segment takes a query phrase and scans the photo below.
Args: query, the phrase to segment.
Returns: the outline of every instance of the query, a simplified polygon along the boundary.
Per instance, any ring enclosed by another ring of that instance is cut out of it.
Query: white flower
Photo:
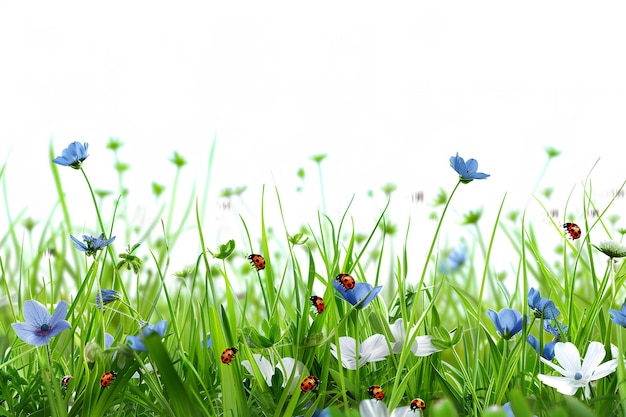
[[[410,349],[414,354],[416,356],[427,356],[442,350],[436,348],[432,343],[432,336],[427,335],[425,336],[417,336]],[[396,343],[392,343],[392,349],[393,353],[401,353],[406,335],[403,319],[398,319],[389,327]],[[411,337],[416,333],[417,329],[416,328],[411,331]]]
[[[359,406],[359,410],[362,417],[391,417],[410,416],[414,416],[419,417],[420,414],[419,409],[417,414],[413,412],[411,412],[410,407],[406,406],[396,408],[390,414],[384,402],[373,399],[361,401]]]
[[[567,395],[574,395],[579,388],[585,388],[585,397],[589,397],[590,390],[589,383],[604,377],[615,371],[617,367],[617,359],[610,360],[600,365],[605,356],[605,351],[603,345],[599,342],[594,342],[590,343],[585,357],[581,364],[581,358],[578,350],[575,345],[569,342],[565,343],[561,342],[556,343],[554,350],[556,359],[559,361],[560,366],[553,363],[542,357],[540,359],[545,363],[563,375],[564,376],[552,376],[540,374],[537,377],[545,384],[557,389],[558,392]]]
[[[385,337],[381,334],[374,334],[361,343],[358,347],[358,351],[359,355],[358,360],[359,365],[370,362],[374,362],[384,360],[390,353],[389,346]],[[347,336],[339,337],[341,361],[344,368],[352,370],[357,370],[357,343],[354,338]],[[331,353],[335,358],[339,359],[337,346],[331,343]]]
[[[289,388],[290,394],[297,387],[298,387],[304,374],[308,374],[303,363],[292,358],[287,357],[280,359],[279,363],[275,366],[270,363],[266,358],[259,354],[253,354],[254,360],[268,386],[272,386],[272,378],[275,373],[275,369],[277,368],[281,371],[283,378],[282,387],[285,387],[291,376],[291,384]],[[252,365],[249,360],[244,360],[240,363],[252,374],[254,374]]]

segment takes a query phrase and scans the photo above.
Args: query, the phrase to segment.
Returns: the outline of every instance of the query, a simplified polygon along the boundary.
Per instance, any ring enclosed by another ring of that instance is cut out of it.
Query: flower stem
[[[461,183],[463,183],[459,180],[452,191],[445,205],[438,224],[426,259],[424,263],[424,266],[416,292],[422,287],[429,264],[430,259],[432,255],[445,215],[453,196]],[[411,327],[408,325],[414,323],[414,320],[419,303],[415,302],[413,305],[410,317],[409,323],[407,323],[407,328]]]

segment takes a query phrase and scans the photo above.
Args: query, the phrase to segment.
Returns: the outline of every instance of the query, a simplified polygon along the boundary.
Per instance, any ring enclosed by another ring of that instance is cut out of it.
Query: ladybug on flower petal
[[[233,347],[231,347],[224,350],[224,351],[221,355],[221,359],[222,363],[229,365],[237,352],[239,350]]]
[[[113,371],[106,371],[102,376],[100,380],[100,385],[104,388],[106,388],[110,386],[112,382],[116,377],[117,376],[117,372]]]
[[[424,400],[420,398],[416,398],[411,401],[410,408],[410,410],[414,412],[418,410],[423,410],[426,408],[426,404]]]
[[[581,230],[579,226],[577,224],[568,222],[568,223],[563,224],[563,228],[564,228],[571,239],[573,240],[577,239],[581,237]]]
[[[373,385],[368,388],[368,394],[374,396],[378,401],[382,400],[385,396],[385,394],[381,387],[377,385]]]
[[[302,382],[300,387],[302,392],[308,392],[317,387],[321,382],[318,378],[312,375],[305,377],[303,381]]]
[[[263,256],[259,254],[252,254],[248,256],[250,263],[251,263],[257,271],[263,270],[264,269],[266,265],[265,260]]]
[[[338,274],[335,278],[335,280],[339,282],[344,288],[346,290],[350,290],[354,288],[355,286],[355,281],[353,277],[349,274],[343,273],[342,274]]]
[[[311,295],[310,300],[311,301],[313,306],[316,307],[317,311],[318,314],[322,314],[325,308],[325,305],[323,300],[322,297],[316,296],[312,296]]]

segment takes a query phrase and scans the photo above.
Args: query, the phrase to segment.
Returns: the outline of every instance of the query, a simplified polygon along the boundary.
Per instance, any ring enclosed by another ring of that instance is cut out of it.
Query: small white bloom
[[[359,411],[362,417],[391,417],[412,416],[419,417],[420,414],[419,409],[417,413],[411,412],[410,407],[406,406],[396,408],[390,414],[384,402],[374,399],[370,399],[361,401],[359,405]]]
[[[385,337],[381,334],[376,334],[363,341],[358,347],[358,351],[359,355],[358,360],[359,365],[370,362],[374,362],[384,360],[390,353],[389,346]],[[347,336],[339,337],[341,361],[344,368],[352,370],[357,370],[357,342],[354,338]],[[339,359],[337,346],[331,343],[331,354],[337,359]]]
[[[273,374],[274,376],[275,369],[273,365],[266,358],[259,354],[253,354],[253,358],[262,375],[268,386],[271,386],[271,381]],[[241,364],[250,374],[254,375],[253,367],[249,360],[242,360]]]
[[[427,356],[442,350],[436,348],[432,343],[432,336],[427,335],[425,336],[417,336],[411,347],[411,350],[415,356]],[[389,327],[396,343],[392,343],[392,349],[393,353],[401,353],[406,335],[405,327],[402,319],[398,319]],[[411,331],[411,335],[410,337],[416,333],[417,329],[416,328]]]
[[[302,378],[305,373],[308,375],[306,368],[302,362],[289,357],[280,359],[276,366],[272,365],[271,362],[261,355],[259,354],[253,354],[253,358],[262,375],[268,386],[272,386],[272,378],[275,373],[275,368],[277,368],[281,371],[283,378],[282,387],[285,387],[291,376],[291,384],[289,388],[290,394],[300,383]],[[241,361],[242,366],[247,369],[250,374],[254,374],[252,365],[248,359]]]
[[[537,377],[545,384],[557,389],[558,392],[567,395],[574,395],[579,388],[584,388],[587,398],[590,392],[589,383],[604,377],[616,371],[617,365],[617,360],[613,359],[601,364],[605,356],[605,351],[603,345],[599,342],[594,341],[589,344],[586,355],[581,364],[581,358],[578,350],[575,345],[569,342],[564,343],[560,342],[556,343],[554,350],[556,359],[559,361],[560,366],[542,357],[540,359],[545,363],[563,375],[564,376],[552,376],[540,374]]]

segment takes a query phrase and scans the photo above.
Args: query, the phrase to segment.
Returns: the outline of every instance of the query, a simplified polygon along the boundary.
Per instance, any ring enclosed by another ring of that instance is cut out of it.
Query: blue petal
[[[555,355],[554,350],[556,343],[555,341],[551,341],[547,343],[546,343],[544,347],[543,353],[543,357],[548,360],[551,361],[554,357]]]
[[[536,309],[540,299],[540,292],[532,287],[531,288],[528,293],[528,304],[532,309]]]
[[[88,249],[87,245],[80,241],[76,238],[74,236],[70,235],[71,239],[75,242],[74,243],[75,248],[84,252],[86,252]],[[85,236],[82,237],[85,238]]]
[[[30,324],[36,327],[37,329],[43,324],[49,323],[51,316],[49,312],[45,306],[36,300],[29,300],[24,302],[23,309],[23,315],[26,321]]]
[[[140,351],[147,351],[147,349],[143,342],[139,336],[127,336],[127,340],[126,338],[127,343],[132,349]]]
[[[478,164],[476,160],[472,158],[467,161],[465,165],[466,174],[470,174],[475,173],[478,167]]]
[[[609,309],[609,311],[608,311],[611,316],[611,320],[616,324],[621,326],[626,327],[626,315],[621,312],[623,311],[619,311],[614,309]]]
[[[540,354],[540,349],[539,342],[534,335],[529,334],[527,338],[527,342],[533,347],[537,354]]]

